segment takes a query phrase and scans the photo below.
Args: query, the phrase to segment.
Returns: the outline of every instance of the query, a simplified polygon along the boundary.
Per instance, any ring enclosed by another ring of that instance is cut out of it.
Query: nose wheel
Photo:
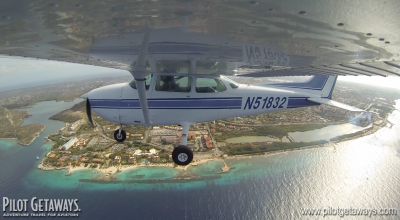
[[[119,129],[114,132],[114,136],[115,140],[119,142],[123,142],[126,138],[126,132],[124,131],[125,130]]]
[[[172,158],[174,162],[178,165],[188,165],[193,159],[193,152],[188,147],[184,145],[180,145],[173,150],[172,154]]]

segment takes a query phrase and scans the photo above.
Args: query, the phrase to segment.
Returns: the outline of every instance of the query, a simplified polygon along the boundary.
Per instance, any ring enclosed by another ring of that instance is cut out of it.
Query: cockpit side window
[[[226,91],[227,88],[226,87],[222,81],[218,79],[208,78],[197,78],[196,81],[196,92],[199,93],[210,93],[221,92]]]
[[[151,80],[152,78],[152,74],[148,75],[147,75],[145,79],[146,79],[145,82],[145,87],[147,91],[150,87]],[[132,79],[129,83],[129,84],[133,89],[137,89],[136,84],[136,83],[135,79]]]
[[[158,76],[155,88],[156,91],[176,92],[190,92],[191,90],[191,83],[192,79],[191,77],[181,76]]]
[[[226,80],[228,82],[232,89],[240,88],[239,87],[239,85],[237,83],[230,79],[226,77],[222,76],[224,80]]]

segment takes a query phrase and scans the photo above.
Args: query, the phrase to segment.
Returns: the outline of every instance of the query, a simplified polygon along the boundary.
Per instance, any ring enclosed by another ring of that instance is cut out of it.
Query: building
[[[135,162],[135,157],[131,156],[130,156],[127,162],[129,164],[134,164]]]
[[[143,139],[143,134],[139,134],[141,133],[137,134],[130,134],[130,137],[138,139]]]
[[[91,160],[93,161],[91,162],[102,163],[105,161],[103,159],[95,158]]]
[[[53,158],[58,158],[58,155],[54,153],[53,153],[48,157]]]
[[[58,160],[60,161],[64,161],[68,159],[68,157],[67,156],[63,156]]]
[[[77,138],[75,137],[71,139],[69,141],[63,145],[62,146],[62,150],[67,150],[72,146],[74,145],[77,140]]]
[[[157,154],[158,151],[155,149],[153,148],[149,150],[149,153],[150,155]]]
[[[152,159],[152,162],[156,162],[154,163],[160,162],[160,157],[156,155],[153,155],[151,159]]]
[[[176,138],[175,136],[162,136],[161,139],[162,144],[171,144],[175,142]]]
[[[114,161],[116,163],[120,163],[121,159],[121,157],[119,156],[115,156]]]
[[[86,143],[84,139],[81,138],[77,139],[77,140],[74,144],[75,147],[80,147],[84,145],[86,144],[84,143]]]
[[[169,161],[169,154],[167,153],[162,153],[164,154],[160,154],[159,158],[160,156],[160,158],[165,160],[168,161]]]
[[[71,153],[71,151],[68,151],[63,150],[59,151],[60,153],[61,154],[66,155],[70,155]]]
[[[141,155],[142,154],[142,150],[138,149],[136,151],[135,149],[134,155]]]
[[[79,120],[75,122],[69,127],[70,132],[71,131],[75,131],[79,128],[81,124],[81,120]]]
[[[194,140],[196,137],[196,133],[194,132],[189,132],[188,135],[188,140]],[[182,133],[178,133],[179,140],[180,139],[182,138]]]
[[[213,146],[209,138],[207,137],[209,136],[204,136],[204,134],[201,138],[201,142],[204,148],[210,149],[214,147]]]

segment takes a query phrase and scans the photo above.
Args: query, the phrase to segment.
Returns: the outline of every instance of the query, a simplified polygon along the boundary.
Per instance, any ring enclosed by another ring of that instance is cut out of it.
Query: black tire
[[[183,165],[183,166],[187,165],[192,162],[193,158],[193,152],[187,147],[188,146],[180,145],[173,150],[172,154],[172,158],[174,162],[178,165]]]
[[[121,142],[125,141],[126,137],[126,133],[123,129],[121,132],[121,135],[119,135],[119,130],[116,130],[114,133],[114,137],[116,141]]]

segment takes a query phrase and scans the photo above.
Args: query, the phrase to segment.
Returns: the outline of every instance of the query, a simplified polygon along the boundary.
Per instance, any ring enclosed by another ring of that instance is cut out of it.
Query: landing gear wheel
[[[120,134],[119,132],[119,129],[114,132],[114,136],[115,140],[119,142],[123,142],[126,138],[126,132],[123,130],[122,129]]]
[[[184,166],[189,164],[193,159],[193,153],[187,146],[181,145],[180,145],[173,150],[172,154],[172,158],[174,162],[178,165],[182,165]]]

